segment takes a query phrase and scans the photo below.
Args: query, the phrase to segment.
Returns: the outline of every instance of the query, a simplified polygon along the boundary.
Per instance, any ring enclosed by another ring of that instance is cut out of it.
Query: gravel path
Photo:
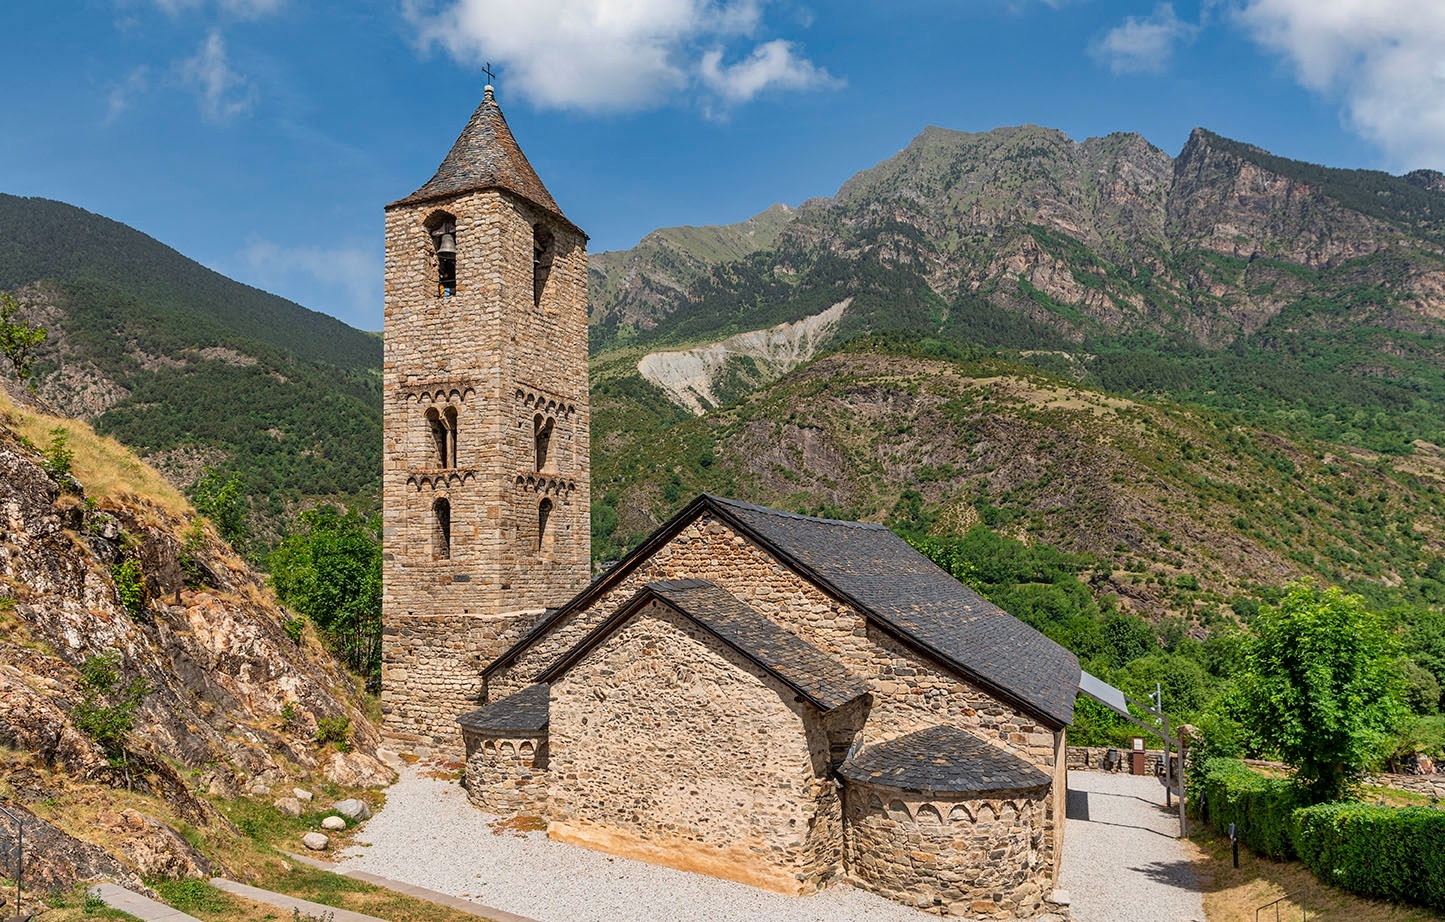
[[[427,778],[409,767],[387,792],[387,805],[362,827],[354,845],[340,855],[342,870],[359,870],[446,893],[545,922],[857,922],[918,922],[935,918],[842,883],[808,897],[787,897],[731,882],[616,857],[547,839],[543,832],[495,834],[490,825],[495,818],[472,807],[457,783]]]
[[[1179,841],[1177,811],[1164,808],[1164,788],[1156,778],[1104,773],[1071,771],[1065,845],[1059,885],[1071,894],[1074,922],[1134,922],[1138,920],[1166,920],[1170,922],[1204,922],[1204,910],[1197,879],[1184,844]]]

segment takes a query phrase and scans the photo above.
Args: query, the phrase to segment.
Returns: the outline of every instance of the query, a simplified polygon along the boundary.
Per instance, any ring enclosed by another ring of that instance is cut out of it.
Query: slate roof
[[[407,205],[483,189],[501,189],[517,195],[550,212],[570,225],[519,147],[508,126],[489,86],[485,90],[483,99],[433,177],[415,192],[390,206]]]
[[[485,668],[484,677],[505,666],[556,625],[615,585],[703,512],[711,511],[824,590],[858,608],[878,627],[937,660],[987,692],[1034,715],[1057,728],[1071,724],[1081,671],[1075,655],[961,584],[882,525],[807,517],[704,494],[650,536],[619,564],[593,582],[553,616],[543,619],[522,639]]]
[[[949,726],[935,726],[866,748],[842,764],[837,771],[848,781],[865,782],[907,791],[929,793],[938,792],[984,794],[1020,791],[1042,787],[1053,783],[1050,776],[1021,758],[982,740],[967,731]]]
[[[549,721],[549,687],[542,683],[537,683],[498,701],[492,702],[477,710],[463,715],[456,722],[466,729],[503,734],[510,733],[525,735],[540,733],[547,728]]]
[[[650,582],[540,677],[546,683],[557,679],[647,602],[658,599],[778,679],[823,712],[829,711],[869,693],[868,683],[850,673],[844,665],[812,645],[769,620],[715,584],[701,579]]]
[[[1075,655],[963,585],[884,526],[807,517],[716,497],[706,498],[776,553],[798,565],[878,619],[887,628],[919,644],[994,691],[1013,698],[1061,724],[1070,724],[1081,671]]]

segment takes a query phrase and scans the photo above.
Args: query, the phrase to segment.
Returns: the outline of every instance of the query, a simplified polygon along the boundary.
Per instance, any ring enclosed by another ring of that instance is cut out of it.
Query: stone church
[[[958,583],[882,526],[805,517],[710,495],[697,498],[607,573],[590,582],[586,235],[566,218],[521,153],[490,88],[433,179],[386,210],[383,710],[386,732],[401,747],[465,755],[468,796],[488,813],[539,817],[552,838],[792,894],[809,893],[840,879],[934,913],[1026,918],[1047,911],[1061,853],[1065,782],[1064,742],[1081,673],[1075,656]]]

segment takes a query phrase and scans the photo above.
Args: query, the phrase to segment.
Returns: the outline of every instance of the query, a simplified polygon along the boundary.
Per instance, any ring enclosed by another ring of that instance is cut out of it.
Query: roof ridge
[[[876,523],[869,523],[812,516],[763,506],[713,494],[704,494],[708,499],[723,505],[778,517],[823,524],[870,530],[888,530],[886,526]]]

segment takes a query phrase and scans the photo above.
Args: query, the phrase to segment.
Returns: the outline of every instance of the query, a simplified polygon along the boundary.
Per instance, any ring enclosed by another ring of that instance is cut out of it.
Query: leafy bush
[[[1256,852],[1278,860],[1292,858],[1291,814],[1300,802],[1298,790],[1291,780],[1267,778],[1235,760],[1219,758],[1204,763],[1202,775],[1197,775],[1194,783],[1201,818],[1221,834],[1227,834],[1230,823],[1234,824],[1240,841]]]
[[[205,881],[191,878],[171,881],[155,881],[152,885],[165,903],[178,910],[185,912],[221,913],[233,908],[231,899],[224,893]]]
[[[144,616],[147,594],[142,569],[138,561],[131,556],[111,567],[111,573],[118,599],[123,609],[133,618],[139,620]]]
[[[323,717],[317,719],[317,732],[316,739],[318,744],[323,745],[334,743],[341,747],[349,746],[350,736],[350,719],[343,716]]]
[[[124,747],[124,738],[134,727],[136,712],[151,687],[143,678],[136,678],[124,686],[120,685],[121,655],[113,650],[88,658],[80,667],[82,684],[86,690],[86,697],[72,709],[72,717],[77,727],[92,738],[106,754],[113,766],[123,767],[128,765]]]
[[[1445,910],[1445,812],[1425,807],[1390,808],[1337,802],[1300,809],[1293,814],[1292,844],[1301,861],[1323,881],[1365,896],[1397,902],[1411,902]]]
[[[43,459],[42,466],[46,473],[58,480],[63,480],[71,475],[74,456],[73,450],[69,448],[67,442],[68,436],[66,431],[59,426],[51,430],[51,442],[42,452]]]

